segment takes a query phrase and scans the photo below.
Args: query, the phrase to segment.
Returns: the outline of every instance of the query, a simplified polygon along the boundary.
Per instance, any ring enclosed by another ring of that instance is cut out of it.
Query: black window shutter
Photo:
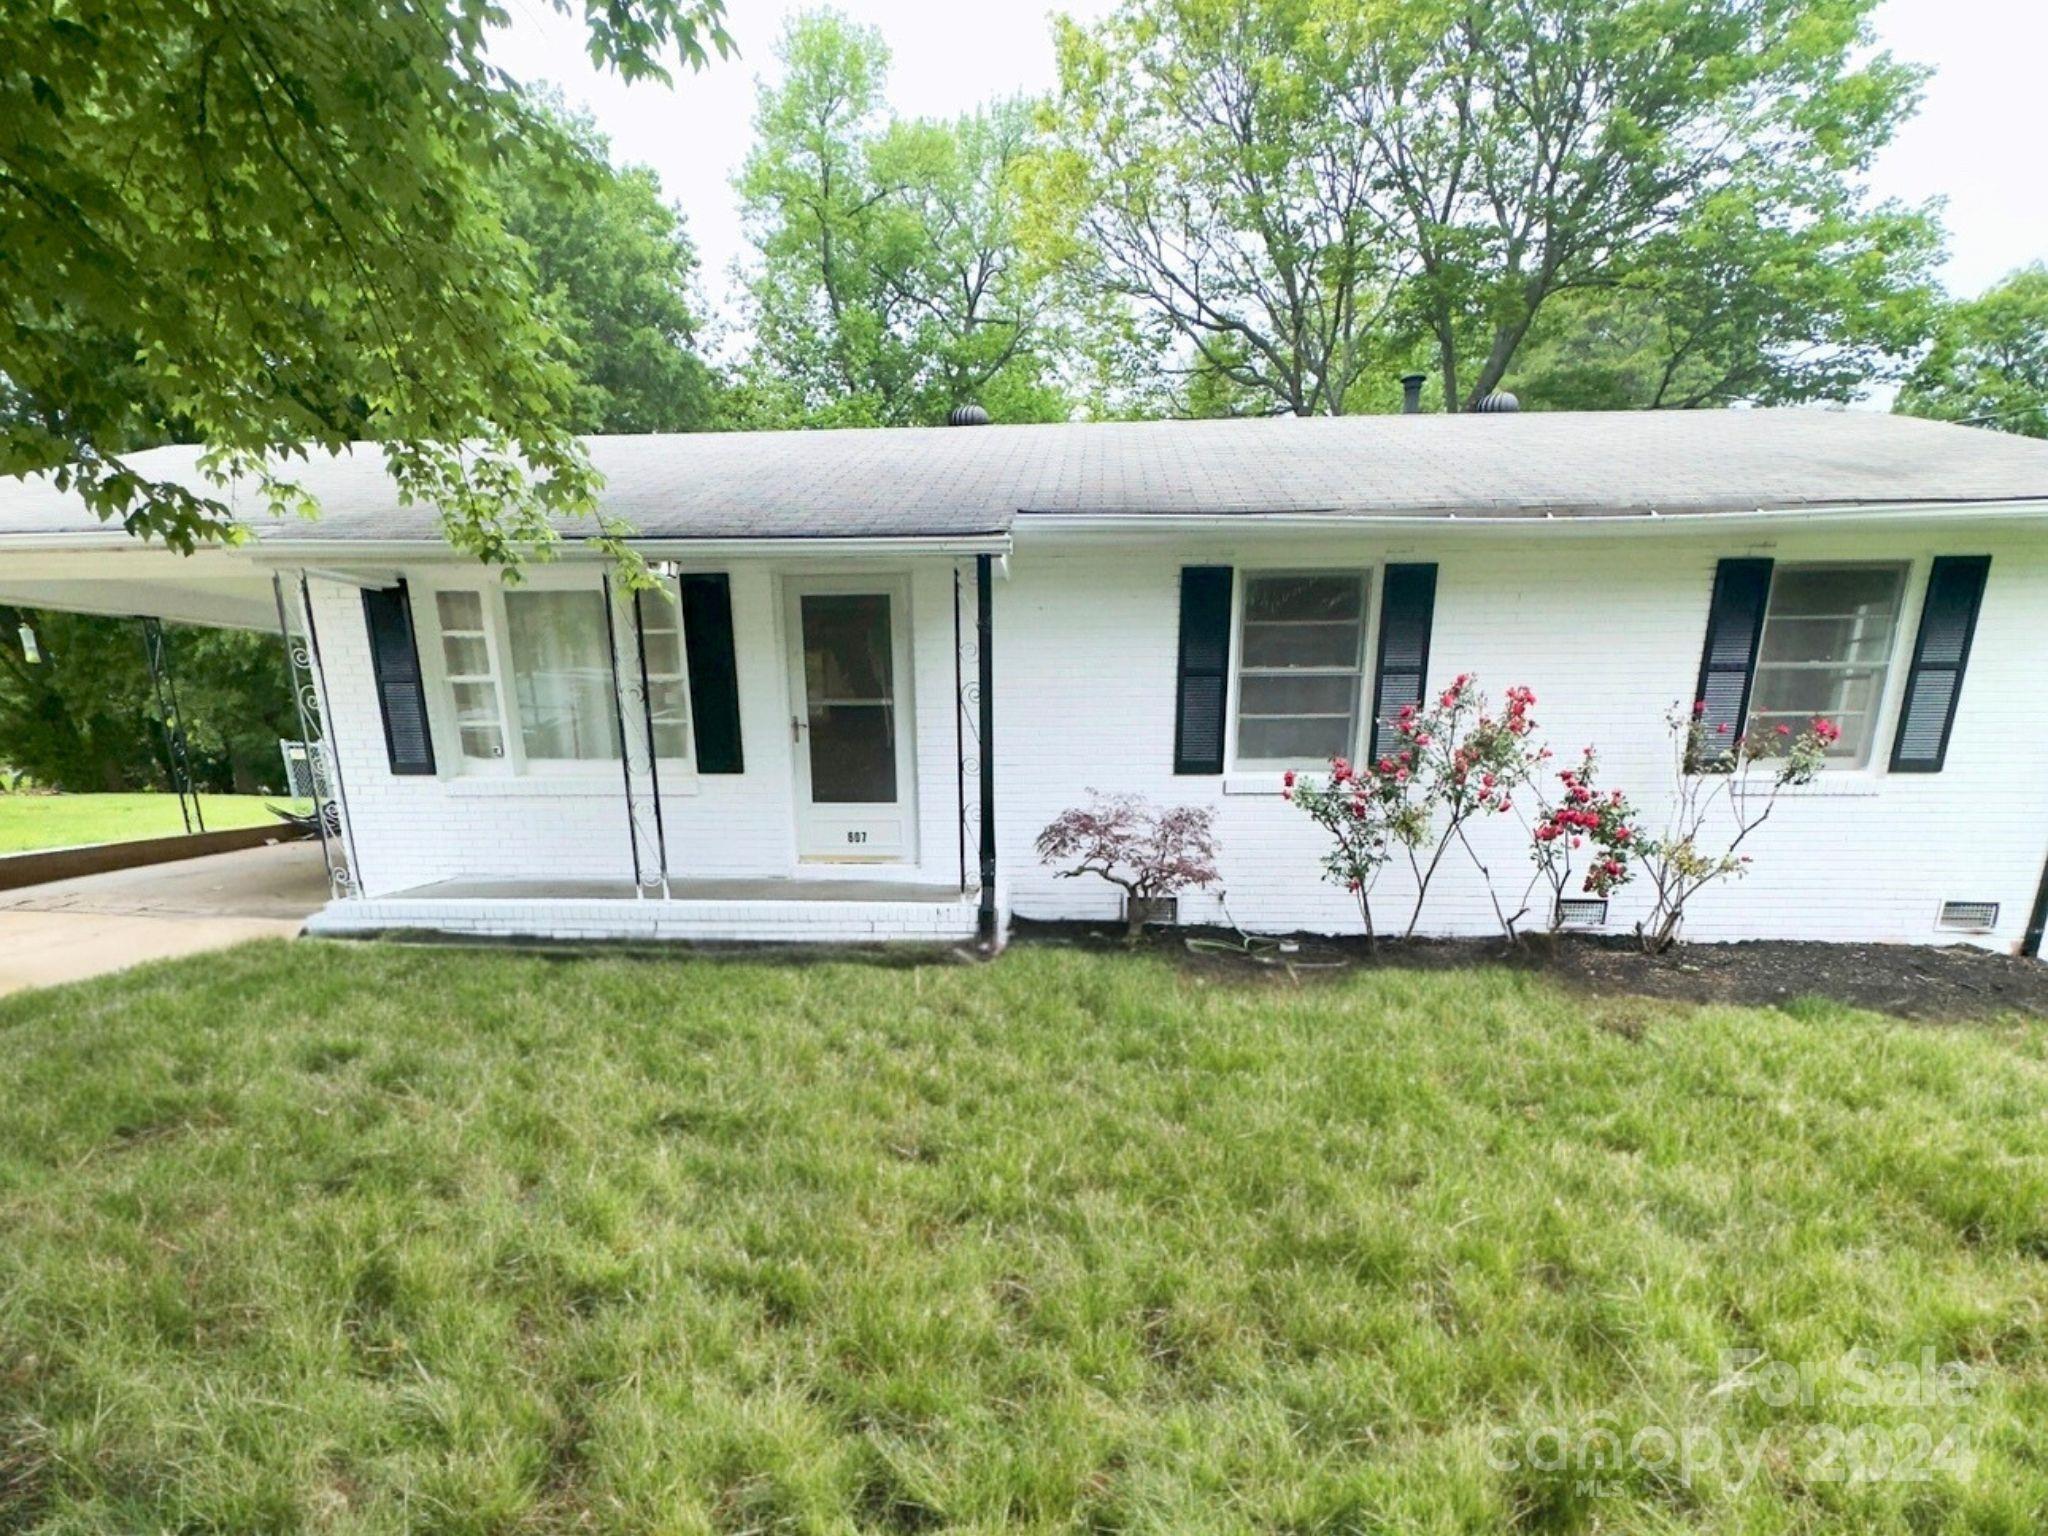
[[[1944,556],[1933,561],[1891,762],[1893,772],[1939,772],[1943,767],[1990,563],[1989,556]]]
[[[729,579],[723,573],[681,576],[680,580],[682,614],[698,772],[708,774],[738,774],[743,772],[742,738]]]
[[[1767,558],[1721,559],[1717,568],[1699,677],[1694,696],[1696,706],[1703,702],[1704,759],[1711,763],[1729,756],[1746,720],[1755,662],[1772,579],[1773,561]]]
[[[1211,775],[1223,771],[1233,572],[1229,566],[1188,566],[1181,573],[1174,772],[1179,775]]]
[[[380,706],[390,769],[394,775],[433,775],[435,766],[428,715],[406,584],[402,581],[394,587],[361,592],[371,651],[372,671]]]
[[[1375,760],[1398,750],[1400,740],[1393,727],[1404,705],[1420,705],[1426,681],[1438,566],[1431,564],[1390,564],[1384,570],[1372,711],[1371,757]]]

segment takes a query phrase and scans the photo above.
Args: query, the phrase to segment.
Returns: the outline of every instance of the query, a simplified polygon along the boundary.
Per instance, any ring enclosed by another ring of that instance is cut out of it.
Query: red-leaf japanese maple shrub
[[[1213,809],[1191,806],[1157,808],[1140,795],[1105,795],[1091,789],[1088,805],[1067,809],[1038,835],[1034,846],[1042,863],[1059,866],[1060,879],[1093,874],[1124,891],[1128,938],[1140,937],[1152,902],[1190,888],[1206,887],[1218,882]]]
[[[1708,885],[1747,873],[1753,857],[1738,850],[1770,816],[1783,790],[1811,782],[1820,769],[1830,746],[1841,736],[1837,724],[1817,716],[1798,734],[1782,723],[1770,732],[1726,736],[1727,726],[1710,736],[1703,720],[1705,702],[1696,702],[1689,711],[1677,705],[1667,713],[1676,783],[1671,821],[1662,837],[1644,843],[1641,862],[1657,896],[1652,910],[1637,929],[1645,952],[1661,953],[1675,942],[1688,902]]]

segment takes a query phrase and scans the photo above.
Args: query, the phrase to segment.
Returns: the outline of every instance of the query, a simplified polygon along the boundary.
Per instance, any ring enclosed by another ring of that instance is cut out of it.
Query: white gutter
[[[74,550],[93,550],[146,552],[159,555],[171,552],[161,541],[145,540],[119,527],[77,531],[11,532],[0,526],[0,551],[48,552]],[[199,550],[234,552],[246,547],[203,542]]]
[[[851,556],[1008,554],[1012,543],[1008,533],[969,536],[734,538],[697,539],[624,537],[630,548],[651,558],[732,557],[755,555]],[[258,566],[298,568],[312,562],[402,561],[475,563],[473,558],[437,540],[262,539],[244,549]],[[607,559],[603,553],[581,538],[550,546],[549,562]]]
[[[1331,512],[1190,514],[1172,513],[1018,513],[1017,532],[1240,532],[1249,529],[1351,530],[1363,528],[1390,528],[1410,532],[1432,530],[1525,532],[1540,529],[1548,535],[1738,526],[1746,527],[1822,523],[1834,525],[1896,522],[2048,519],[2048,501],[1867,504],[1662,513],[1656,510],[1570,514],[1539,512],[1392,514]]]
[[[905,536],[681,538],[625,536],[630,547],[651,556],[778,554],[1007,554],[1012,547],[1009,533],[977,535]],[[245,556],[264,568],[375,559],[470,561],[471,557],[455,550],[438,538],[358,540],[343,538],[283,538],[258,533],[242,544],[202,543],[196,553]],[[168,554],[161,541],[145,541],[120,528],[16,533],[0,528],[0,553],[81,551]],[[553,560],[606,558],[579,536],[550,546]]]

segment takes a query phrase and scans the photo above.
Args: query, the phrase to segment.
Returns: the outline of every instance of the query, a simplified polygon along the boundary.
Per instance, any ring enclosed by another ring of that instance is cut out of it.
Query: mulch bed
[[[1361,938],[1297,935],[1248,939],[1230,930],[1183,927],[1149,930],[1137,949],[1164,956],[1202,976],[1306,982],[1341,976],[1362,967],[1438,970],[1503,964],[1548,975],[1593,994],[1642,996],[1684,1002],[1771,1006],[1811,996],[1910,1019],[1938,1021],[2017,1013],[2048,1018],[2048,962],[1972,948],[1778,941],[1680,945],[1661,956],[1646,956],[1632,938],[1575,934],[1533,937],[1511,950],[1502,940],[1384,940],[1370,953]],[[1121,926],[1017,920],[1012,925],[1012,942],[1068,944],[1124,950]]]

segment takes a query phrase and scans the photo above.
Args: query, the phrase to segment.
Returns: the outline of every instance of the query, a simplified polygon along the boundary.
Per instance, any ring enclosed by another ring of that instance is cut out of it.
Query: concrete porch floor
[[[856,943],[903,941],[951,944],[976,936],[979,898],[951,884],[915,883],[867,878],[770,878],[672,879],[666,899],[658,889],[637,891],[629,880],[450,880],[328,904],[308,920],[305,932],[317,936],[371,936],[407,933],[577,942],[592,941],[743,943]]]
[[[85,979],[148,961],[204,952],[259,938],[296,936],[307,917],[325,904],[330,893],[318,843],[279,844],[26,887],[0,894],[0,994]]]

